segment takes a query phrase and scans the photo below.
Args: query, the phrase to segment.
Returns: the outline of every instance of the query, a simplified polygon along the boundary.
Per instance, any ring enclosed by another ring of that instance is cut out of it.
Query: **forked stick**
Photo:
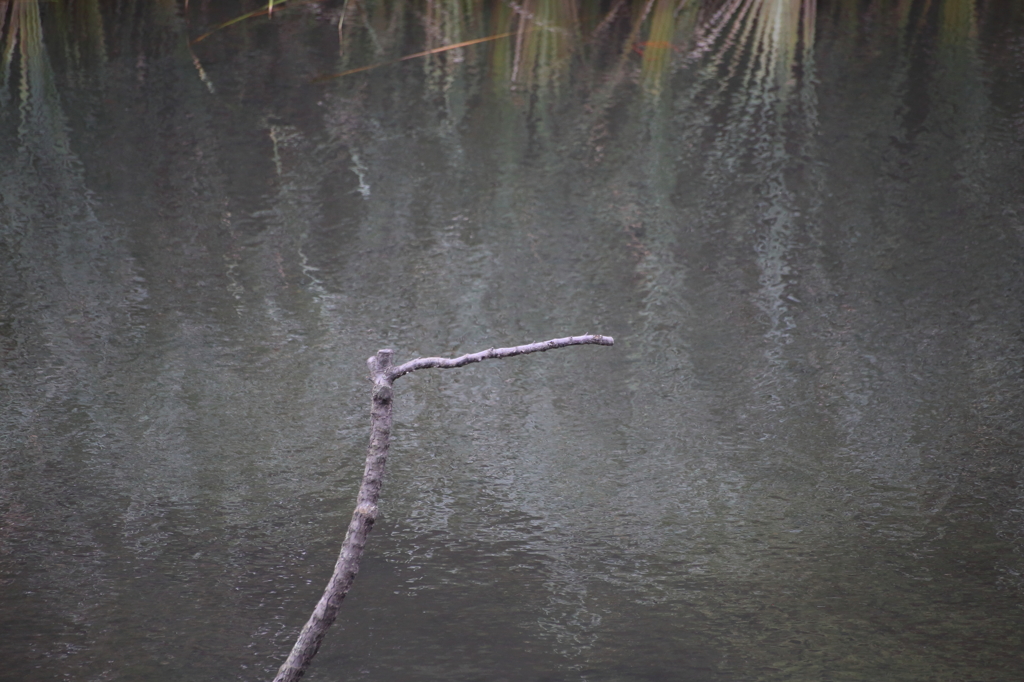
[[[362,482],[357,497],[357,502],[332,576],[324,593],[301,632],[287,659],[280,668],[273,682],[295,682],[301,678],[318,650],[327,630],[336,618],[341,603],[354,581],[367,537],[377,516],[377,503],[387,460],[392,419],[393,381],[412,371],[429,368],[455,368],[487,359],[509,357],[574,345],[593,344],[612,346],[614,341],[611,336],[589,335],[568,337],[507,348],[490,349],[452,359],[436,357],[412,360],[396,367],[392,365],[393,350],[381,349],[368,362],[373,386],[371,410],[371,435]]]

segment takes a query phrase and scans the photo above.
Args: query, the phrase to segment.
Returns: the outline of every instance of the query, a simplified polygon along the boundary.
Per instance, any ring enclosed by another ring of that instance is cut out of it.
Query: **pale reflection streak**
[[[809,0],[735,0],[715,15],[705,30],[708,36],[690,58],[707,51],[711,65],[727,71],[726,83],[737,77],[742,85],[730,99],[725,127],[717,140],[715,153],[724,174],[753,173],[761,199],[758,217],[749,216],[761,226],[755,243],[760,290],[755,300],[766,317],[766,358],[776,367],[780,365],[783,348],[790,342],[796,322],[791,310],[799,301],[789,291],[796,276],[789,262],[794,246],[794,232],[801,222],[795,191],[784,175],[794,158],[786,149],[795,139],[804,149],[816,133],[813,59],[815,3]],[[725,34],[725,38],[716,48],[714,38]]]
[[[34,0],[0,1],[0,35],[2,42],[0,121],[11,144],[0,144],[0,250],[4,255],[0,303],[13,345],[4,348],[4,409],[0,469],[0,501],[31,499],[32,514],[17,538],[17,556],[29,557],[35,568],[26,576],[3,556],[4,598],[24,613],[46,613],[46,637],[31,642],[37,657],[62,656],[82,650],[81,624],[89,621],[98,603],[118,584],[116,563],[110,560],[121,517],[98,523],[95,508],[130,470],[124,461],[128,427],[119,417],[120,382],[113,357],[136,347],[144,333],[136,317],[146,306],[147,284],[126,246],[124,230],[96,217],[96,199],[87,187],[81,162],[69,143],[69,128],[45,41],[39,3]],[[23,674],[24,661],[5,661],[6,674]],[[17,85],[17,108],[12,107],[7,91],[13,80]],[[36,633],[10,633],[14,642]],[[17,116],[16,137],[6,127]]]

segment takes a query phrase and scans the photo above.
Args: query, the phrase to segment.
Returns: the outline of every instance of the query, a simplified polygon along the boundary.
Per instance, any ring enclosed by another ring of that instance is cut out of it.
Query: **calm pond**
[[[270,681],[329,579],[359,486],[370,431],[366,357],[392,347],[397,362],[588,333],[614,335],[615,347],[580,346],[403,377],[396,384],[391,460],[360,574],[306,679],[379,681],[798,682],[845,680],[1005,682],[1024,678],[1024,1],[956,0],[506,0],[331,0],[280,4],[268,18],[266,1],[0,0],[0,680]]]

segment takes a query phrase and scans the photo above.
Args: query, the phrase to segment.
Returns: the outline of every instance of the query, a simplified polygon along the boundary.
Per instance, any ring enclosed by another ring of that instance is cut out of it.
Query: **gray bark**
[[[383,349],[368,360],[373,387],[371,409],[371,435],[362,483],[358,492],[357,501],[333,574],[324,593],[301,632],[287,659],[280,668],[273,682],[293,682],[301,678],[318,650],[329,627],[335,620],[342,601],[350,588],[359,569],[359,563],[369,533],[377,516],[377,503],[387,460],[392,419],[393,381],[412,371],[428,368],[454,368],[488,359],[508,357],[580,344],[614,345],[612,337],[588,334],[507,348],[490,349],[452,359],[435,357],[416,359],[396,367],[392,365],[393,350]]]

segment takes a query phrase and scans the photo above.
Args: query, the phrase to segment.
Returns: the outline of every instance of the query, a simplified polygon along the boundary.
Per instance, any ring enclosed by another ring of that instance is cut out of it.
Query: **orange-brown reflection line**
[[[267,7],[244,14],[218,25],[190,42],[193,45],[205,39],[214,33],[222,29],[249,18],[272,14],[273,7],[283,4],[289,0],[268,0]],[[309,4],[313,2],[318,2],[321,0],[307,0],[297,4]]]
[[[459,48],[512,36],[517,32],[513,31],[487,37],[465,41],[420,52],[404,56],[397,59],[352,69],[340,73],[323,75],[314,78],[312,82],[317,83],[342,77],[356,73],[409,60]]]

